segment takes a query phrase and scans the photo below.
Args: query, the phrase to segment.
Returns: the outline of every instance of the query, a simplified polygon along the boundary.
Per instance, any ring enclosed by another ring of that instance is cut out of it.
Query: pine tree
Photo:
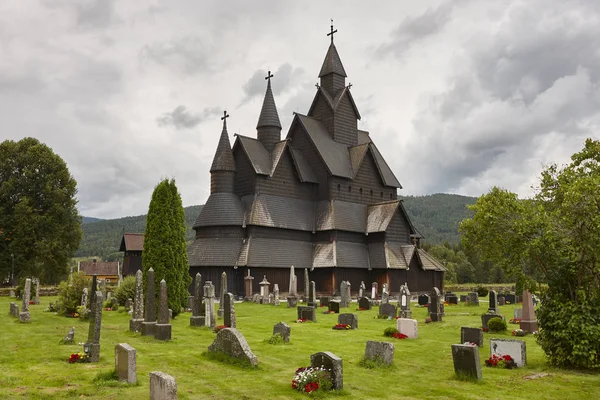
[[[188,287],[191,282],[187,257],[185,238],[186,229],[184,212],[181,199],[174,180],[165,179],[155,187],[149,207],[147,218],[144,242],[144,249],[142,255],[142,264],[145,279],[147,271],[152,267],[155,272],[155,287],[159,287],[160,282],[163,278],[167,282],[168,302],[174,316],[180,313],[183,305],[187,302],[188,294]]]

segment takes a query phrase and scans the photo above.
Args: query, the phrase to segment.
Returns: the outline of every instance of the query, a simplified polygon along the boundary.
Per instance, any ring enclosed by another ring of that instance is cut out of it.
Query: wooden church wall
[[[408,222],[399,208],[398,208],[395,213],[387,228],[386,233],[386,239],[390,241],[405,243],[410,243],[410,230]]]
[[[299,151],[300,151],[310,166],[320,184],[316,188],[318,200],[322,200],[327,199],[327,193],[328,174],[327,169],[317,152],[313,144],[308,137],[307,134],[299,124],[296,124],[294,130],[289,137],[292,137],[292,146]]]
[[[315,196],[315,185],[310,183],[303,183],[298,179],[293,162],[289,153],[289,149],[286,149],[283,154],[275,171],[272,177],[260,176],[258,179],[257,190],[262,194],[274,195],[306,200],[313,200]]]
[[[319,92],[317,96],[315,104],[309,116],[322,121],[329,132],[333,132],[334,126],[334,115],[332,110],[328,103],[323,94]]]
[[[346,93],[342,98],[336,110],[334,120],[334,131],[333,129],[334,139],[338,142],[343,143],[350,146],[354,146],[358,143],[357,122],[358,118],[350,101],[348,93]]]
[[[240,145],[237,145],[234,154],[234,158],[236,166],[235,183],[235,193],[240,197],[255,193],[256,179],[254,169]]]

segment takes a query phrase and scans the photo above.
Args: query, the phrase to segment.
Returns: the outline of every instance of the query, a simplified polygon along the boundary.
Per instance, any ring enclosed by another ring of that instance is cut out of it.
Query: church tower
[[[331,98],[335,98],[339,91],[345,88],[345,79],[347,76],[336,48],[333,39],[333,34],[337,32],[337,29],[333,31],[333,25],[331,25],[331,32],[327,35],[331,37],[331,42],[324,61],[319,74],[320,81],[320,85],[327,93]]]
[[[234,193],[234,186],[236,167],[231,148],[227,129],[226,120],[229,116],[225,110],[224,115],[221,119],[223,120],[223,126],[221,134],[210,171],[211,177],[211,194],[223,192]]]
[[[257,125],[257,138],[269,152],[272,152],[274,145],[281,140],[281,131],[282,127],[280,122],[271,87],[271,79],[273,76],[269,70],[268,76],[264,78],[268,81],[267,88],[264,99],[259,119]]]

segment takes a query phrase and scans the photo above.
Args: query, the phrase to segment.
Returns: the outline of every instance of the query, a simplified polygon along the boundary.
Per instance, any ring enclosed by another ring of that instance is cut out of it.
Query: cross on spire
[[[274,77],[273,73],[272,75],[271,73],[270,69],[268,72],[268,76],[264,78],[270,82],[270,78]]]
[[[333,37],[334,33],[337,33],[337,29],[334,30],[333,25],[333,19],[331,19],[330,33],[327,34],[327,36],[331,36],[331,43],[333,43]]]
[[[230,117],[229,116],[227,113],[227,111],[224,111],[224,114],[222,118],[221,116],[221,120],[223,120],[223,126],[226,127],[226,118]]]

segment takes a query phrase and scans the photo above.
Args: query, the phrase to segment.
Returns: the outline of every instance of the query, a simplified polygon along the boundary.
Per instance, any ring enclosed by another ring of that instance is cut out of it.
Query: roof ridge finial
[[[266,79],[264,80],[268,80],[269,85],[270,83],[270,79],[274,77],[275,76],[271,73],[270,69],[268,72],[268,76],[264,78]]]
[[[226,122],[226,118],[230,117],[229,116],[227,113],[227,111],[223,111],[224,115],[225,116],[221,117],[221,120],[223,120],[223,129],[226,130],[227,128]]]
[[[334,30],[333,23],[333,19],[331,19],[330,33],[327,34],[327,36],[331,36],[331,42],[333,45],[334,33],[337,33],[337,29]]]

